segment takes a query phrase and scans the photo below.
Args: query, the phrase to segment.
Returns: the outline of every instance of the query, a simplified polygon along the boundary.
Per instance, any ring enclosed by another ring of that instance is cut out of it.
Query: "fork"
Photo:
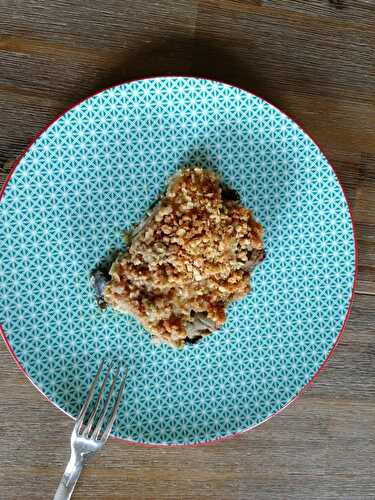
[[[117,368],[113,377],[108,394],[96,423],[94,427],[95,419],[97,417],[100,404],[103,400],[106,385],[112,369],[112,363],[110,363],[100,388],[98,396],[93,409],[90,415],[88,415],[88,409],[98,385],[100,375],[103,369],[104,361],[102,361],[91,385],[88,394],[74,426],[71,437],[71,456],[59,485],[55,494],[54,500],[69,500],[72,494],[81,472],[88,458],[103,448],[109,436],[116,418],[118,410],[124,390],[127,373],[127,369],[122,379],[112,411],[108,411],[116,383],[119,378],[120,367]],[[103,430],[104,419],[108,418],[108,422]],[[85,423],[88,416],[87,423]]]

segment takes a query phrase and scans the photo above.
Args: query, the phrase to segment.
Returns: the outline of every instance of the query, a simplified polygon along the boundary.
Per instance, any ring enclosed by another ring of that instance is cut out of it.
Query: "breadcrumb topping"
[[[250,292],[249,272],[264,258],[263,241],[263,228],[253,217],[251,211],[240,204],[234,192],[222,187],[219,178],[214,172],[196,167],[179,171],[170,181],[166,194],[129,237],[129,249],[115,261],[110,270],[111,280],[104,290],[104,300],[118,311],[133,314],[154,337],[175,347],[181,347],[187,343],[193,342],[219,328],[225,322],[226,308],[231,301],[240,299]]]

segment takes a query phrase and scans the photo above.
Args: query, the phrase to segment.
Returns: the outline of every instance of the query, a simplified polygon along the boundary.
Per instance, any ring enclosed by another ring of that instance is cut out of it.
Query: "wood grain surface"
[[[355,219],[359,252],[359,280],[353,308],[346,330],[333,358],[315,383],[302,397],[265,425],[230,441],[199,448],[167,449],[127,446],[113,439],[84,472],[75,494],[76,499],[229,499],[375,499],[375,347],[375,0],[106,0],[0,0],[0,161],[2,182],[8,168],[6,162],[15,158],[39,130],[70,104],[103,87],[133,78],[164,74],[200,75],[220,79],[251,90],[282,108],[316,140],[333,164],[348,196]],[[52,497],[68,455],[68,443],[72,422],[47,402],[18,370],[2,342],[0,348],[0,500],[47,499]]]

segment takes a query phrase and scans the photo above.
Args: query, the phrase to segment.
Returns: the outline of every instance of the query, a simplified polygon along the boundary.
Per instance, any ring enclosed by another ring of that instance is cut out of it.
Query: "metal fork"
[[[71,456],[59,485],[55,494],[54,500],[69,500],[87,459],[103,448],[109,436],[116,417],[125,386],[127,370],[122,378],[115,402],[111,412],[108,412],[116,382],[119,377],[120,368],[117,368],[113,377],[110,387],[108,395],[105,401],[95,426],[94,422],[104,395],[106,384],[112,369],[112,363],[109,365],[100,388],[98,396],[91,414],[88,416],[88,407],[93,399],[104,364],[103,360],[99,367],[94,380],[91,385],[85,402],[75,423],[71,438]],[[107,416],[108,422],[103,430],[103,423]],[[88,417],[87,423],[84,423],[87,417]]]

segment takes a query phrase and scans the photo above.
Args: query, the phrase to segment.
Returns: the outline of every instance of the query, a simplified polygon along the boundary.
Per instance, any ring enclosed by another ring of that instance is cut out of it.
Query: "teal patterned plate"
[[[353,227],[346,199],[332,168],[313,141],[290,119],[266,101],[237,88],[213,81],[183,77],[165,77],[136,81],[109,88],[81,102],[54,121],[21,156],[4,190],[0,208],[0,253],[1,257],[0,294],[1,321],[4,340],[29,379],[56,405],[70,415],[77,415],[89,383],[103,355],[125,361],[130,370],[126,394],[113,433],[130,442],[157,444],[195,444],[221,439],[254,427],[284,408],[314,377],[335,346],[348,316],[355,278],[356,256]],[[197,344],[177,351],[165,345],[156,347],[136,320],[109,310],[99,311],[89,281],[89,272],[112,251],[122,247],[121,231],[135,225],[164,189],[170,176],[181,166],[199,164],[219,171],[225,182],[238,191],[244,204],[252,209],[265,228],[266,259],[253,275],[253,293],[231,306],[224,328]]]

